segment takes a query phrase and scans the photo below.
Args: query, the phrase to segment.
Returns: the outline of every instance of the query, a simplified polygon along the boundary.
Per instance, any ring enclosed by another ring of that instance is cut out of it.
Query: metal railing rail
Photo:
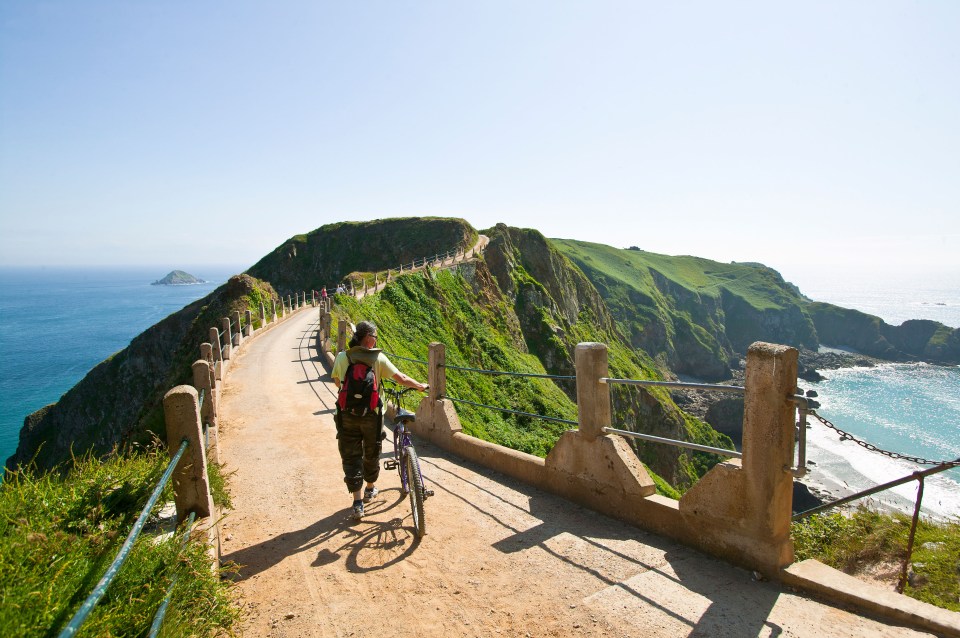
[[[175,573],[171,580],[162,603],[154,617],[148,636],[150,638],[156,638],[161,628],[167,612],[172,597],[173,591],[179,579],[179,573]],[[182,553],[188,542],[196,516],[196,512],[190,512],[178,555]]]
[[[59,638],[68,638],[74,636],[94,608],[104,595],[106,591],[129,556],[135,542],[139,536],[151,512],[188,446],[189,441],[185,439],[181,444],[179,449],[172,459],[154,491],[151,495],[123,545],[114,560],[98,583],[67,625],[59,634]]]
[[[512,414],[537,418],[548,421],[556,422],[573,425],[579,425],[578,421],[553,417],[498,407],[455,398],[448,395],[440,395],[440,399],[447,399],[453,402],[466,404]]]
[[[673,382],[650,380],[638,380],[602,377],[598,381],[605,384],[622,384],[639,386],[644,387],[663,387],[673,389],[685,389],[719,391],[732,392],[742,394],[745,392],[745,388],[741,386],[726,385],[720,384],[713,384],[678,382]]]
[[[715,391],[745,394],[745,387],[733,385],[647,380],[638,380],[603,377],[598,382],[606,384],[621,384],[645,387],[661,387],[671,390],[686,390]],[[784,470],[798,479],[806,474],[806,415],[818,403],[801,395],[786,397],[789,402],[796,404],[798,412],[798,453],[796,467],[784,466]],[[696,444],[674,439],[670,439],[605,427],[603,431],[662,444],[708,452],[734,458],[742,458],[742,454],[733,450],[729,450]]]
[[[521,377],[542,378],[558,380],[576,380],[576,375],[554,375],[534,373],[529,373],[502,371],[465,367],[446,364],[442,364],[437,367],[439,367],[451,370],[474,372],[482,374],[493,375],[518,376]]]
[[[428,361],[421,360],[413,358],[406,357],[392,353],[390,353],[384,350],[384,354],[391,358],[394,358],[411,362],[423,364],[428,366]]]
[[[601,429],[605,433],[612,433],[627,437],[684,448],[735,458],[742,458],[742,454],[733,450],[713,447],[679,440],[671,439],[608,427],[605,427]]]

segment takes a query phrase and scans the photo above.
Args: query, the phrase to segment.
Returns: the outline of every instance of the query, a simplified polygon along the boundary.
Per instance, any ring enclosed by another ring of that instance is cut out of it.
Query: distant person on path
[[[423,391],[429,387],[400,372],[381,350],[376,349],[377,327],[371,321],[362,321],[357,326],[347,350],[338,353],[330,374],[339,389],[335,419],[338,443],[346,485],[353,498],[353,517],[358,521],[364,516],[364,502],[368,502],[379,493],[375,485],[380,469],[379,457],[382,449],[382,403],[379,398],[380,379],[390,379],[403,386]],[[360,493],[366,480],[366,489]]]
[[[327,291],[325,286],[323,286],[321,292],[321,297],[323,301],[326,301],[328,294],[327,296]]]

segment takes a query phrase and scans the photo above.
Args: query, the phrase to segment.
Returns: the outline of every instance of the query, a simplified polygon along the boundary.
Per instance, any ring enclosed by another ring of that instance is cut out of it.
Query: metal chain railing
[[[955,466],[960,466],[960,458],[952,461],[934,460],[930,460],[920,457],[893,452],[882,449],[871,443],[864,441],[845,431],[814,411],[809,409],[808,414],[813,416],[825,426],[837,432],[841,436],[841,441],[850,440],[867,450],[878,453],[893,459],[897,459],[909,461],[921,465],[925,465],[938,466],[942,465]]]

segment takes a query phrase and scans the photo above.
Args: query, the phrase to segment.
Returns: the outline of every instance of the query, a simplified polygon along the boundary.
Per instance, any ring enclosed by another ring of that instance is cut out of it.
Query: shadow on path
[[[231,580],[239,582],[272,568],[287,558],[320,547],[311,566],[320,567],[335,562],[346,552],[346,566],[349,572],[362,573],[382,569],[402,560],[411,554],[419,544],[412,526],[404,527],[404,519],[396,516],[386,521],[376,521],[371,518],[390,511],[406,500],[398,488],[382,490],[381,496],[396,491],[399,497],[391,502],[381,499],[369,504],[366,517],[360,523],[354,520],[349,507],[334,513],[302,529],[283,533],[254,545],[223,555],[221,561],[234,563],[239,567]]]

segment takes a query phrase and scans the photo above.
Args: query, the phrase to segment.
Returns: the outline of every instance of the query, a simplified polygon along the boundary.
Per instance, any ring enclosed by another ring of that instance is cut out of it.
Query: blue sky
[[[207,263],[248,266],[289,237],[331,222],[414,215],[459,216],[481,229],[499,222],[538,229],[546,235],[731,261],[762,261],[797,281],[806,269],[870,270],[903,269],[930,274],[960,272],[960,2],[460,2],[176,2],[7,0],[0,4],[0,265],[155,265],[160,269]]]

